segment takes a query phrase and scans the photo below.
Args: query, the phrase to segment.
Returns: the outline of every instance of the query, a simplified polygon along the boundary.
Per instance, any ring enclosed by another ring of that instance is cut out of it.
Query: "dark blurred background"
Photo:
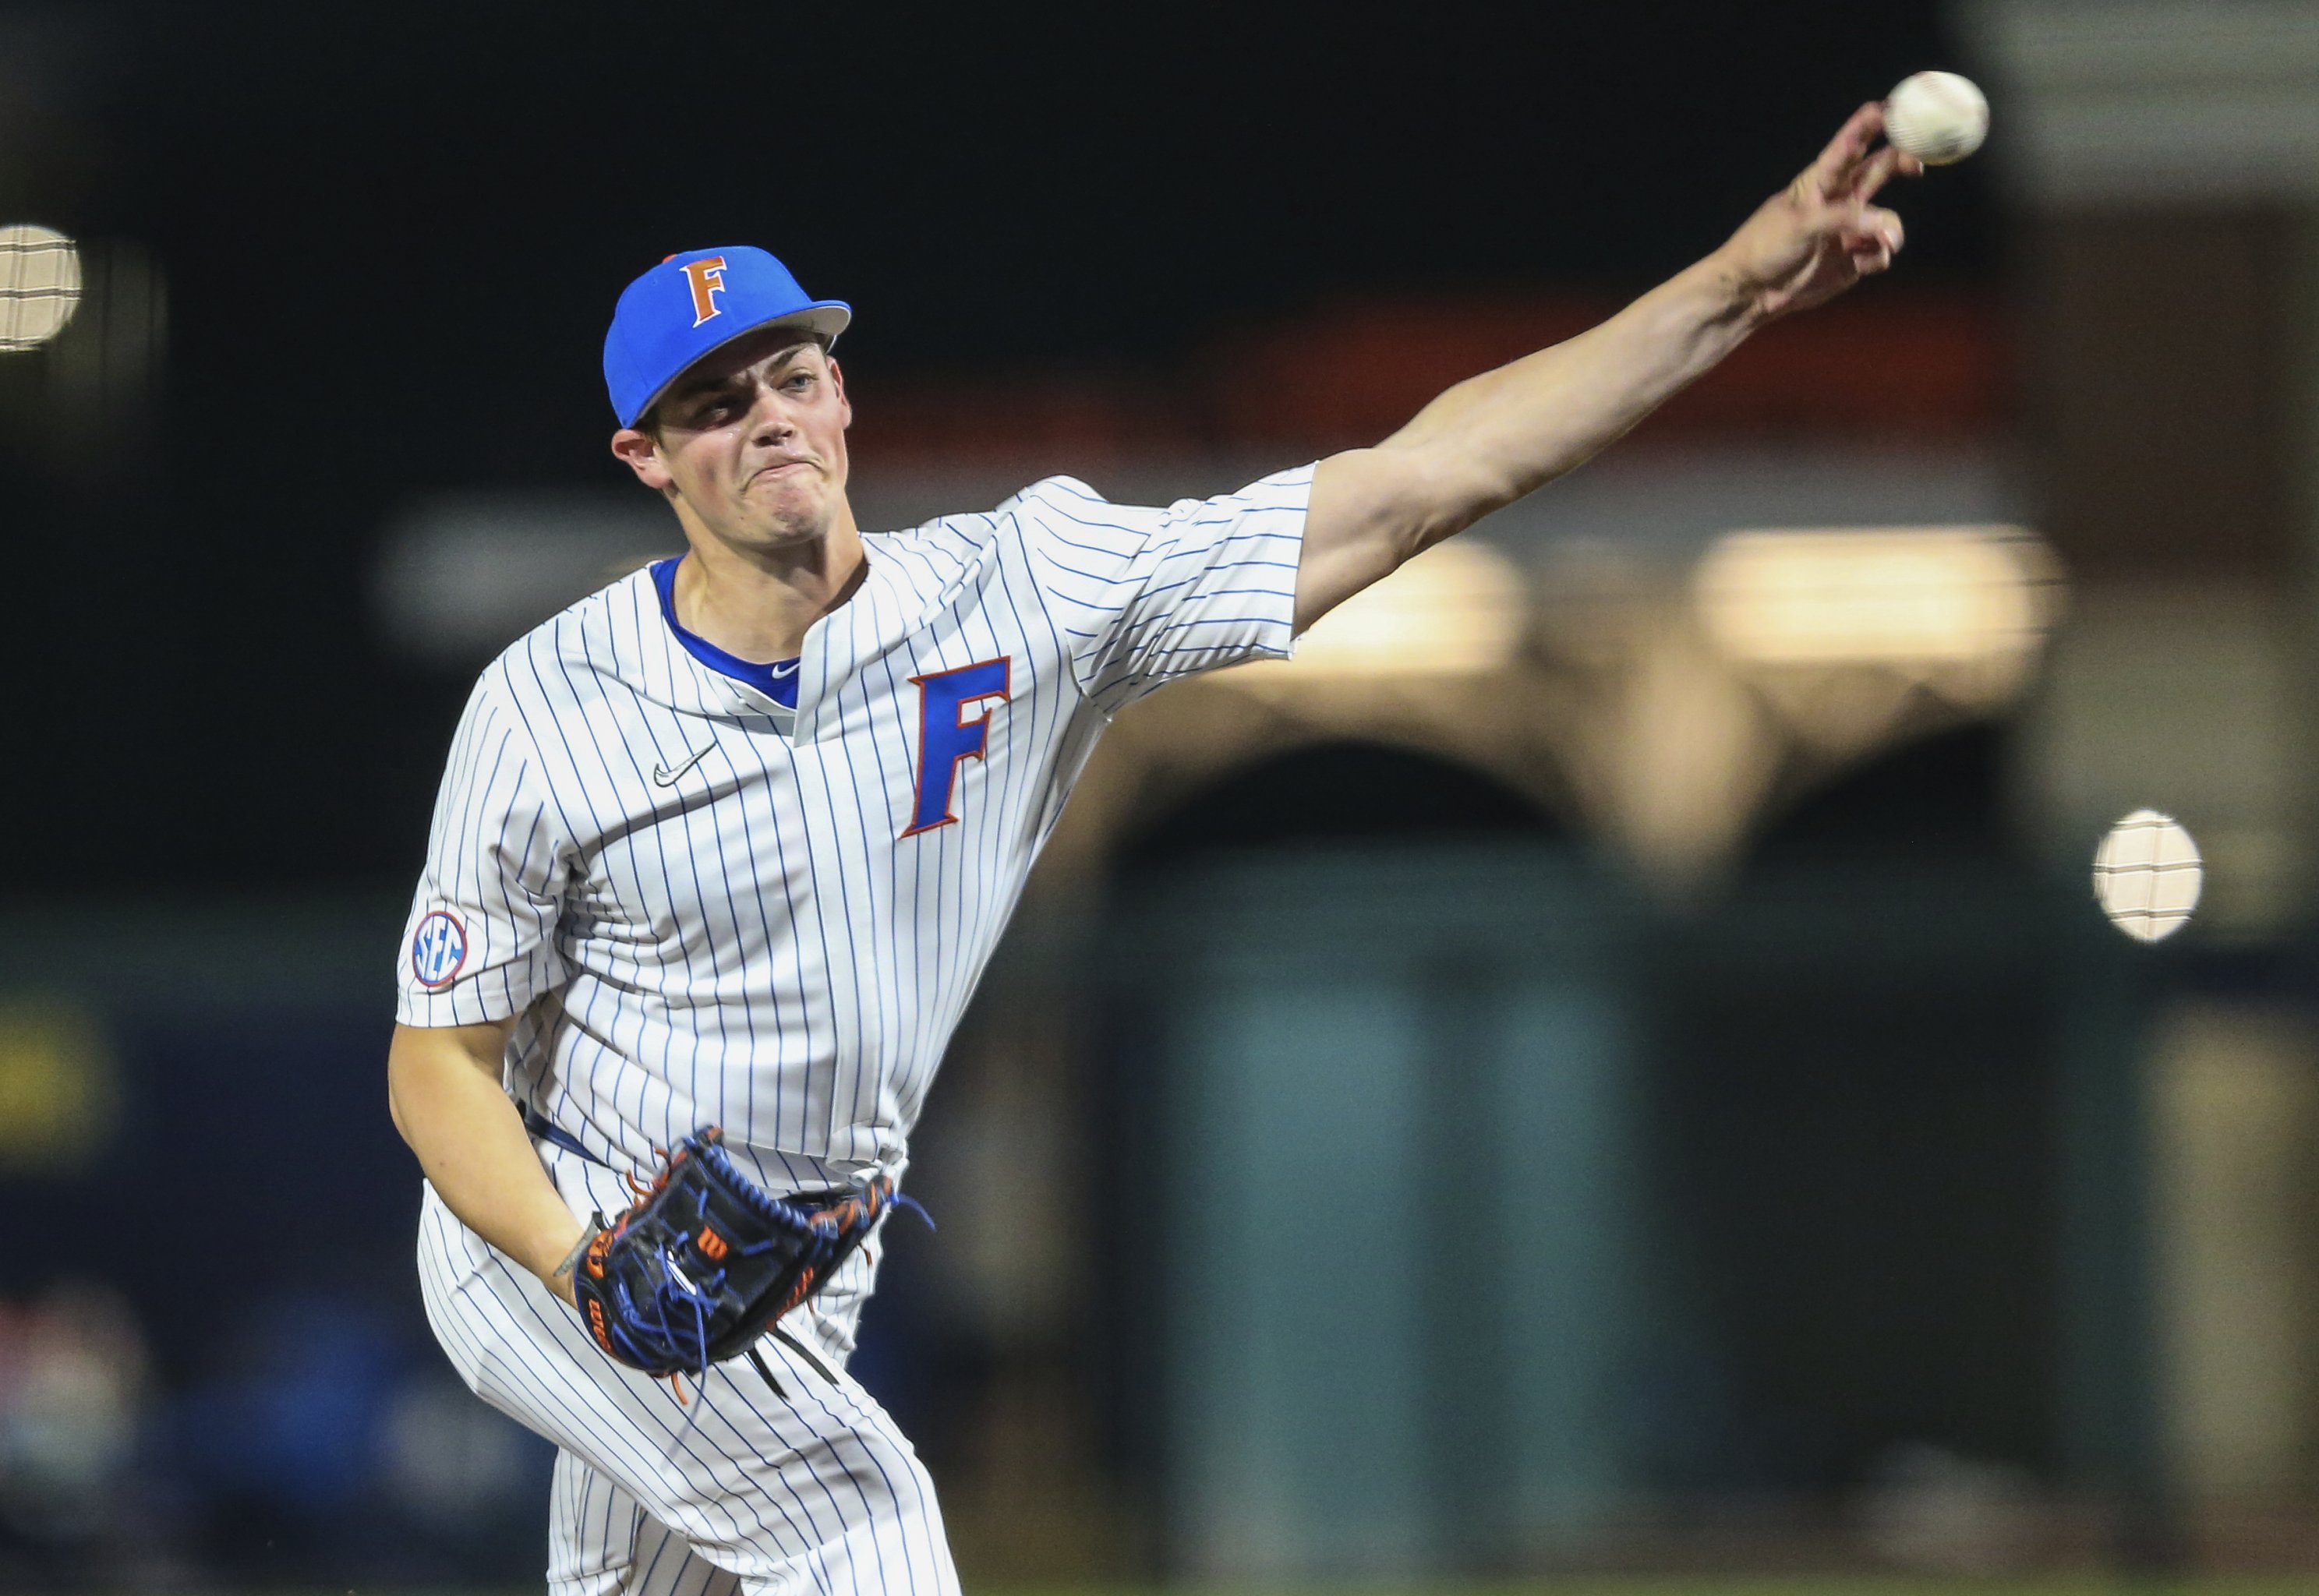
[[[700,241],[760,241],[859,314],[842,355],[862,411],[862,475],[877,475],[882,392],[938,380],[996,440],[1026,376],[1173,391],[1194,362],[1340,299],[1636,293],[1710,247],[1818,149],[1842,115],[1917,63],[1951,58],[1930,12],[1864,20],[1836,4],[1755,18],[1715,6],[1618,8],[1590,19],[1452,10],[1412,31],[1243,6],[1117,14],[864,7],[824,16],[730,7],[685,22],[630,8],[74,6],[9,10],[6,194],[23,220],[130,245],[167,285],[167,338],[139,392],[105,392],[85,416],[22,413],[11,428],[7,504],[41,623],[14,633],[14,674],[53,683],[18,708],[27,744],[55,751],[74,773],[68,802],[19,795],[43,844],[19,878],[25,889],[401,886],[420,842],[447,726],[473,672],[415,670],[370,620],[382,538],[419,501],[459,491],[618,488],[599,361],[611,298],[645,265]],[[1989,283],[1995,252],[1978,170],[1962,169],[1921,203],[1909,270],[1917,284]],[[139,735],[92,735],[105,708],[135,704]],[[96,548],[108,580],[84,586]]]
[[[898,1238],[858,1368],[922,1441],[970,1582],[1494,1577],[1596,1571],[2063,1575],[2319,1567],[2319,1279],[2307,1241],[2319,1111],[2310,961],[2312,549],[2319,545],[2319,5],[1982,0],[1969,5],[1038,9],[0,5],[0,229],[46,271],[68,244],[82,296],[68,324],[0,349],[0,514],[22,598],[7,633],[0,1120],[0,1587],[536,1581],[548,1456],[460,1389],[425,1332],[411,1257],[418,1179],[382,1102],[394,945],[453,722],[480,665],[554,609],[677,543],[672,520],[610,460],[598,353],[618,289],[672,249],[758,242],[858,316],[842,344],[864,526],[983,507],[1058,469],[1127,500],[1207,492],[1384,434],[1446,383],[1576,331],[1718,243],[1865,101],[1927,66],[1971,73],[1996,105],[1990,149],[1899,194],[1910,241],[1892,275],[1761,338],[1604,459],[1422,560],[1315,631],[1298,659],[1178,687],[1123,717],[1057,838],[934,1094],[912,1177],[944,1228]],[[2087,877],[2111,823],[2145,805],[2179,817],[2204,853],[2204,897],[2189,926],[2151,946],[2105,922]]]

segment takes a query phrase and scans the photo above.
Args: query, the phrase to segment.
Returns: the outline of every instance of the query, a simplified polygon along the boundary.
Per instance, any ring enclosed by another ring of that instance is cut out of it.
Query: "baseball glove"
[[[589,1243],[573,1274],[574,1295],[598,1346],[616,1360],[659,1377],[686,1372],[704,1378],[708,1366],[744,1353],[783,1315],[819,1290],[898,1197],[885,1176],[856,1189],[773,1198],[735,1168],[712,1126],[684,1139],[643,1197]]]

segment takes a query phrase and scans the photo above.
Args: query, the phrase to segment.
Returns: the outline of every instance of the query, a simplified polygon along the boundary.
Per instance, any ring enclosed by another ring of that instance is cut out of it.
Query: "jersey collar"
[[[801,656],[767,664],[741,660],[683,627],[676,616],[673,592],[676,570],[683,555],[654,563],[650,569],[664,623],[680,645],[703,665],[741,684],[756,695],[793,712],[796,707]]]
[[[707,713],[771,720],[781,733],[799,742],[817,741],[842,729],[841,688],[871,663],[902,646],[922,618],[931,595],[916,588],[903,561],[874,552],[871,536],[864,536],[864,577],[846,602],[813,622],[805,635],[795,674],[796,701],[794,710],[685,645],[691,635],[675,622],[672,603],[660,594],[661,574],[656,565],[637,574],[655,591],[645,601],[660,609],[669,663],[693,680]],[[696,637],[712,654],[723,653]],[[733,661],[746,672],[748,662]]]

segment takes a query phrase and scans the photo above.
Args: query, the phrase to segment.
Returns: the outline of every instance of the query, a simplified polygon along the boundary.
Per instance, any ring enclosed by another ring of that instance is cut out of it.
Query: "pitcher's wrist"
[[[602,1230],[600,1218],[592,1216],[587,1222],[573,1221],[543,1238],[541,1246],[528,1265],[548,1288],[567,1303],[574,1302],[573,1279],[589,1244]]]

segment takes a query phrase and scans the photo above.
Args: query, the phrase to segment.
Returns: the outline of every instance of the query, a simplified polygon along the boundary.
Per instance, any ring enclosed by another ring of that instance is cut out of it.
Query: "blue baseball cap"
[[[731,340],[779,322],[803,326],[832,343],[851,320],[851,307],[843,302],[811,300],[780,260],[763,249],[745,245],[674,253],[633,281],[620,295],[605,342],[602,365],[613,409],[622,428],[632,426],[689,366]]]

